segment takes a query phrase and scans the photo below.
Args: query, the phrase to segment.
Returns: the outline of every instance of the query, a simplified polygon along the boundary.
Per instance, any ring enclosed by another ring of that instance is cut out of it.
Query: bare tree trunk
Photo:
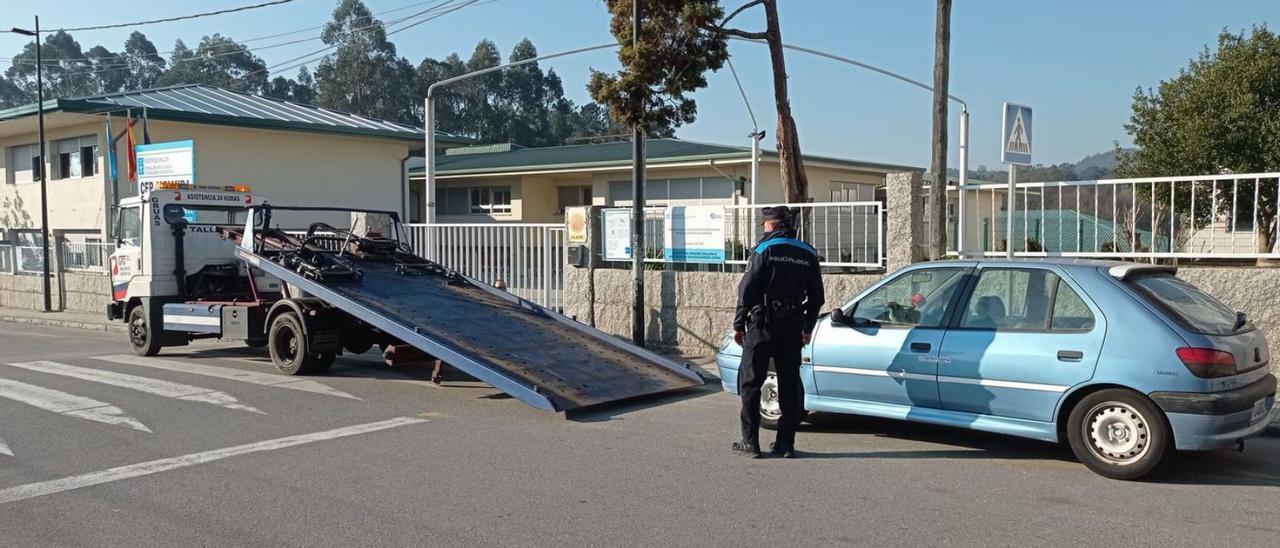
[[[933,260],[944,258],[946,254],[947,224],[947,202],[948,112],[949,61],[951,0],[937,0],[936,30],[935,37],[935,58],[933,80],[933,92],[932,125],[933,129],[931,170],[933,177],[930,193],[930,209],[929,213],[931,232],[927,237],[929,244],[929,257]]]
[[[766,31],[772,66],[775,101],[778,119],[778,124],[776,136],[781,173],[781,179],[787,203],[805,202],[808,198],[808,184],[795,122],[792,116],[788,90],[786,70],[776,0],[766,0],[764,4],[767,24]]]

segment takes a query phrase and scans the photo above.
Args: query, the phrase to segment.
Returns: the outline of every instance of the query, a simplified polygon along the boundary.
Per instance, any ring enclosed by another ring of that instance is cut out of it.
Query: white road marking
[[[357,400],[359,398],[314,381],[294,377],[204,365],[192,362],[169,360],[131,355],[118,354],[92,357],[96,359],[111,362],[212,377],[260,385],[284,388]]]
[[[6,379],[0,379],[0,397],[26,404],[59,414],[109,424],[123,426],[145,432],[152,431],[139,421],[126,414],[119,408],[109,404],[81,396]]]
[[[4,504],[93,486],[122,480],[135,478],[216,461],[245,454],[277,450],[300,445],[379,431],[408,425],[428,422],[425,418],[399,417],[393,419],[313,433],[280,438],[243,445],[122,466],[74,476],[17,486],[0,490],[0,504]]]
[[[13,456],[13,452],[2,438],[0,438],[0,454],[8,455],[9,456]]]
[[[11,366],[49,374],[58,375],[134,390],[167,398],[195,402],[207,403],[230,409],[266,414],[259,409],[246,405],[240,404],[236,398],[226,393],[196,386],[109,371],[86,368],[50,361],[35,361],[6,364]]]

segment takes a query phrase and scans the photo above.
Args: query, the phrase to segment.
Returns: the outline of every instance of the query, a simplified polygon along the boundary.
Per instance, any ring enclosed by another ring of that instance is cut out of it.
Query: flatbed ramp
[[[318,281],[303,276],[263,256],[241,249],[241,256],[251,264],[453,366],[533,406],[548,410],[563,411],[701,385],[706,382],[698,372],[505,292],[465,277],[434,272],[415,275],[399,274],[393,264],[381,262],[357,262],[363,278],[349,281]]]

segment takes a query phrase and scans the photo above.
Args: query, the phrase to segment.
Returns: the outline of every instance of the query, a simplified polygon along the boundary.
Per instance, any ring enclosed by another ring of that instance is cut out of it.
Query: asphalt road
[[[715,386],[569,419],[532,409],[481,384],[457,379],[432,387],[425,369],[380,367],[371,357],[341,358],[330,375],[308,379],[275,376],[262,351],[215,342],[168,350],[156,360],[133,361],[121,334],[0,324],[0,454],[0,500],[0,538],[5,546],[113,546],[616,545],[1195,545],[1267,546],[1280,540],[1280,438],[1253,439],[1245,451],[1181,455],[1165,473],[1147,482],[1117,482],[1091,474],[1060,446],[978,433],[864,418],[823,416],[799,434],[804,459],[751,461],[728,453],[736,426],[736,400]]]

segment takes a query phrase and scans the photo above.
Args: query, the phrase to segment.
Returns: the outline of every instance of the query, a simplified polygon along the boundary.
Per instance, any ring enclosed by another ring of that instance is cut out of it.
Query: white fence
[[[12,273],[16,272],[15,250],[13,244],[0,243],[0,273]]]
[[[111,255],[116,247],[112,243],[92,242],[83,243],[69,242],[63,242],[62,248],[61,263],[63,269],[76,271],[105,272]]]
[[[1003,255],[1010,239],[1016,256],[1065,256],[1121,258],[1247,259],[1280,258],[1276,222],[1277,199],[1280,195],[1280,173],[1025,183],[1015,185],[1012,238],[1008,239],[1007,184],[968,185],[965,253],[981,251],[988,255]],[[955,250],[955,219],[948,232],[950,249]]]
[[[32,274],[43,274],[43,265],[44,249],[40,246],[27,246],[19,245],[13,247],[14,266],[13,271],[17,273]]]
[[[883,268],[885,257],[883,222],[883,206],[879,201],[787,204],[761,204],[725,206],[725,264],[746,265],[750,251],[763,234],[761,210],[766,207],[785,205],[795,212],[794,223],[798,237],[814,247],[823,266],[855,268]],[[653,263],[664,263],[664,207],[645,208],[645,261]],[[612,208],[629,212],[631,208]]]
[[[505,285],[506,290],[516,295],[556,310],[563,310],[562,294],[565,262],[565,227],[560,224],[410,224],[404,225],[416,253],[470,277],[492,285]]]

